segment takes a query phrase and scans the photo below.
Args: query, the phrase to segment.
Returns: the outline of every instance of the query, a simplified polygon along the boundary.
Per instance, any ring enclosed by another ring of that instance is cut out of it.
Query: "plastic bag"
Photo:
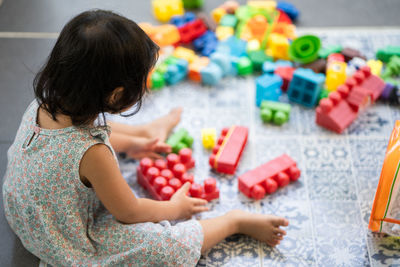
[[[372,208],[369,224],[369,229],[375,232],[383,232],[392,235],[400,236],[400,176],[400,121],[396,121],[395,126],[392,132],[387,149],[379,181]]]

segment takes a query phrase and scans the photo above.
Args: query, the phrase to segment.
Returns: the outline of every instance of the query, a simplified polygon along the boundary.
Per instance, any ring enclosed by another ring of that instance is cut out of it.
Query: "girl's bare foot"
[[[277,246],[286,234],[285,230],[279,228],[282,226],[288,226],[289,222],[285,218],[272,215],[259,214],[255,214],[240,210],[235,210],[227,213],[238,221],[238,231],[239,233],[248,235],[258,240],[266,243],[271,246]]]
[[[179,122],[181,117],[182,109],[183,108],[179,107],[171,110],[168,114],[157,119],[149,123],[145,126],[146,128],[146,133],[147,137],[152,139],[156,138],[161,142],[165,142],[166,139],[169,134],[172,130]]]

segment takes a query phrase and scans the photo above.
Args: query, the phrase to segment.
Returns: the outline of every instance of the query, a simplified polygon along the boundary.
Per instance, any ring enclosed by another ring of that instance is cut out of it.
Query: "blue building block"
[[[193,41],[193,45],[196,51],[200,52],[203,56],[210,56],[211,53],[214,52],[218,44],[218,41],[216,36],[214,32],[208,30],[202,35],[198,38]]]
[[[307,107],[313,107],[317,105],[319,97],[325,81],[325,75],[320,73],[317,74],[310,69],[299,68],[294,71],[292,80],[289,85],[287,93],[290,101],[298,103],[303,105]]]
[[[202,79],[202,83],[206,85],[216,85],[221,79],[223,75],[222,69],[215,63],[214,62],[210,62],[207,66],[200,71]]]
[[[229,47],[229,51],[230,55],[238,57],[246,56],[247,54],[246,47],[247,49],[247,43],[245,40],[239,39],[234,36],[232,36],[220,43],[222,43],[228,47]]]
[[[172,64],[168,65],[167,70],[164,75],[164,78],[167,83],[171,85],[175,84],[183,80],[186,76],[188,72],[188,63],[186,60],[182,59],[177,59],[175,64]]]
[[[286,2],[279,1],[277,4],[277,9],[279,9],[286,13],[294,22],[297,19],[300,13],[299,11],[293,4]]]
[[[221,68],[223,76],[225,76],[231,74],[232,74],[232,68],[234,68],[231,59],[229,55],[222,53],[216,52],[212,54],[211,54],[210,58],[211,62],[212,62],[216,64]]]
[[[263,63],[262,70],[263,74],[273,74],[276,68],[279,67],[292,67],[293,65],[294,64],[290,61],[280,60],[275,61],[277,62],[273,62],[267,61]]]
[[[191,21],[195,20],[196,19],[196,15],[192,12],[187,12],[182,16],[173,16],[170,20],[170,24],[172,24],[178,27],[180,27]]]
[[[260,106],[262,101],[264,100],[279,101],[279,97],[281,96],[282,92],[280,88],[281,88],[283,82],[281,77],[277,75],[263,74],[263,75],[257,78],[256,79],[256,104],[258,107]]]

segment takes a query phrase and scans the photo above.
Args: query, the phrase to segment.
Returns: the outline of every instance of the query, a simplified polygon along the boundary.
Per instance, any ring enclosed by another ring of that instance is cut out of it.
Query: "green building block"
[[[247,75],[252,74],[253,70],[253,68],[251,60],[247,57],[243,56],[244,57],[240,57],[237,63],[237,67],[238,75],[242,75],[243,76]]]
[[[262,70],[262,66],[265,61],[273,61],[273,58],[269,56],[267,56],[263,50],[255,50],[257,51],[252,51],[248,52],[248,55],[251,62],[252,62],[254,72],[255,71],[260,71]]]
[[[289,56],[292,60],[300,63],[305,64],[315,61],[318,57],[318,53],[321,45],[320,39],[316,36],[312,35],[303,35],[292,42],[289,48]]]
[[[342,46],[340,45],[331,45],[324,47],[320,50],[319,50],[318,54],[319,58],[321,58],[325,59],[331,54],[336,53],[340,53],[342,50]]]
[[[155,71],[151,76],[152,88],[150,89],[156,90],[160,89],[165,86],[165,82],[164,75],[157,71]]]
[[[221,19],[219,23],[219,25],[224,26],[226,26],[234,28],[236,27],[238,20],[236,16],[231,14],[225,14]]]
[[[201,8],[203,6],[204,2],[203,0],[183,0],[184,9],[185,8],[192,9]]]
[[[385,70],[382,74],[381,76],[383,79],[392,78],[399,76],[400,72],[400,57],[398,56],[392,56],[390,59],[389,63],[386,66]]]
[[[186,129],[182,128],[170,136],[166,142],[167,144],[171,146],[173,152],[175,153],[179,153],[179,151],[183,148],[191,148],[193,143],[193,137],[191,137]]]
[[[319,101],[324,98],[328,98],[330,92],[326,89],[323,89],[323,91],[322,89],[319,97],[319,100],[317,101]]]
[[[260,111],[260,115],[263,122],[271,122],[277,125],[281,125],[289,120],[290,115],[291,107],[289,104],[271,101],[267,101],[265,100],[261,102]]]
[[[387,47],[380,49],[379,48],[376,54],[376,58],[384,62],[385,63],[389,62],[391,57],[394,56],[399,56],[400,58],[400,46],[387,46]]]

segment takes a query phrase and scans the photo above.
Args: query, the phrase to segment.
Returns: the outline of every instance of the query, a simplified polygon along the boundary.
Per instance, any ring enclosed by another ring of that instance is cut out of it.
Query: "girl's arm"
[[[189,217],[196,213],[207,210],[205,205],[207,201],[201,199],[191,198],[186,195],[189,188],[189,184],[187,184],[177,191],[170,201],[156,201],[144,198],[136,198],[131,189],[121,174],[116,161],[108,147],[103,144],[99,144],[90,147],[83,157],[80,164],[80,176],[87,179],[89,181],[100,200],[110,213],[118,220],[124,223],[157,222],[164,220],[175,220]]]
[[[124,124],[116,122],[111,121],[107,121],[107,124],[111,127],[111,131],[117,133],[125,134],[128,135],[141,136],[145,136],[147,132],[146,127],[143,125],[132,125]]]

